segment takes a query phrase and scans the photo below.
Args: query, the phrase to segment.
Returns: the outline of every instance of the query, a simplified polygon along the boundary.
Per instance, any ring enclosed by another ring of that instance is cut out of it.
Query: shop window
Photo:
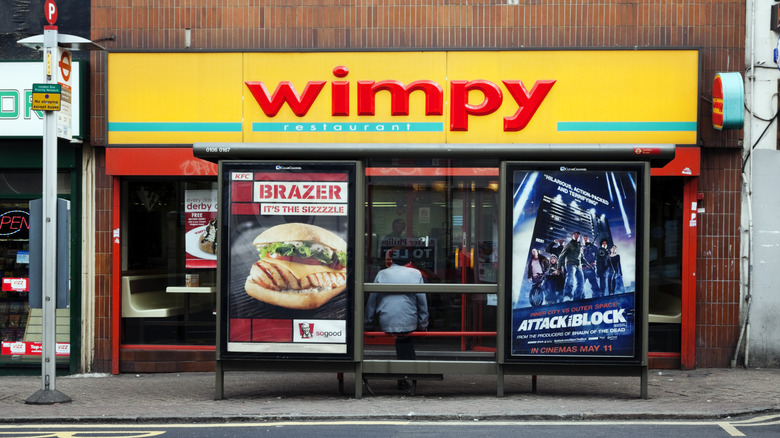
[[[368,171],[367,200],[366,248],[369,256],[364,280],[371,283],[379,270],[387,266],[390,251],[403,251],[413,266],[421,271],[427,283],[451,283],[462,284],[495,283],[497,276],[497,231],[498,163],[486,163],[486,168],[464,167],[448,167],[450,160],[433,160],[429,163],[437,167],[405,167],[396,163],[375,162],[371,165],[388,167],[370,167]]]
[[[40,197],[42,192],[42,172],[26,172],[4,171],[0,173],[0,195],[5,195],[11,197],[17,197],[21,194],[39,194],[34,197]],[[70,183],[70,174],[66,172],[59,172],[57,175],[57,183],[58,195],[69,195],[71,190]]]
[[[30,215],[30,200],[42,197],[42,174],[38,172],[2,171],[0,177],[0,339],[3,343],[2,355],[0,361],[15,364],[40,364],[40,355],[35,353],[37,343],[42,342],[42,312],[40,308],[30,308],[29,301],[30,273],[30,246],[29,237]],[[70,338],[69,308],[57,309],[57,325],[58,343]],[[57,174],[58,184],[58,196],[68,199],[70,192],[70,174],[65,171]],[[57,363],[66,363],[69,356],[64,355],[56,357]]]
[[[122,273],[121,284],[122,344],[215,345],[216,250],[217,181],[202,179],[183,180],[177,179],[127,179],[122,182]]]
[[[29,213],[28,202],[7,202],[0,202],[0,279],[2,286],[0,293],[0,334],[3,342],[19,342],[24,341],[29,312],[28,296],[29,292]]]

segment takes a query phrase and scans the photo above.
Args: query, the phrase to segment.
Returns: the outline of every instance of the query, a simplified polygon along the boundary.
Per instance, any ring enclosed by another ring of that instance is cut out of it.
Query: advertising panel
[[[0,62],[0,137],[41,137],[43,132],[43,111],[32,110],[33,83],[44,83],[44,65],[40,62]],[[63,102],[67,102],[66,111],[60,110],[57,115],[58,123],[58,137],[69,138],[82,136],[80,112],[81,92],[80,85],[81,62],[71,62],[69,57],[66,70],[69,75],[61,81],[67,88],[62,90],[64,98]],[[58,64],[59,77],[64,76],[62,59]]]
[[[256,355],[267,357],[288,357],[293,356],[348,359],[353,357],[354,256],[355,162],[305,163],[293,162],[244,162],[221,162],[222,202],[220,218],[224,225],[222,236],[228,245],[220,246],[221,287],[221,353],[223,357],[250,358]]]
[[[108,53],[108,144],[190,144],[196,142],[265,143],[404,143],[505,144],[566,143],[651,144],[693,144],[697,142],[699,50],[543,50],[485,51],[169,53]]]
[[[507,273],[508,285],[507,299],[509,336],[507,355],[509,361],[635,361],[641,356],[642,304],[642,250],[644,164],[598,164],[588,163],[528,164],[511,163],[507,167],[507,201],[508,246],[511,256]]]
[[[185,190],[185,234],[186,268],[192,269],[203,268],[217,268],[217,231],[218,197],[217,190]]]
[[[0,238],[5,239],[16,239],[25,240],[29,238],[30,216],[28,210],[15,208],[11,209],[6,209],[0,208]]]
[[[5,341],[0,344],[0,354],[4,355],[25,356],[41,356],[43,353],[43,349],[42,342]],[[70,356],[70,344],[57,342],[55,345],[55,356]]]

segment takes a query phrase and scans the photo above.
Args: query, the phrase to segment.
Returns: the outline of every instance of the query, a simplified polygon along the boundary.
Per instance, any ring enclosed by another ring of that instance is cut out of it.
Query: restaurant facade
[[[418,351],[434,360],[503,361],[502,339],[507,326],[506,311],[532,305],[521,273],[528,259],[506,251],[507,181],[503,163],[533,163],[541,169],[599,165],[607,180],[597,187],[573,184],[550,173],[566,201],[549,197],[548,225],[589,216],[589,223],[575,226],[592,241],[606,240],[625,252],[622,291],[646,299],[640,336],[646,336],[646,365],[652,368],[720,367],[732,353],[739,318],[738,273],[718,268],[733,254],[719,254],[716,261],[708,262],[712,240],[734,238],[730,230],[713,228],[715,222],[737,215],[739,186],[733,178],[720,178],[740,152],[729,147],[731,133],[713,134],[701,96],[709,93],[713,68],[710,48],[677,46],[603,50],[587,45],[555,50],[542,43],[532,49],[505,43],[499,47],[469,44],[431,49],[390,50],[388,45],[332,48],[298,47],[294,50],[230,50],[210,48],[197,29],[185,31],[177,42],[203,45],[200,50],[145,50],[118,37],[116,47],[95,58],[96,100],[106,106],[95,111],[93,132],[106,144],[94,151],[108,178],[97,180],[95,213],[99,215],[97,260],[94,371],[145,372],[212,370],[220,353],[219,328],[227,313],[221,290],[219,241],[208,240],[211,232],[226,232],[219,209],[224,202],[218,164],[221,160],[303,167],[346,161],[355,162],[362,202],[354,205],[361,220],[354,257],[365,261],[350,276],[353,284],[368,285],[385,265],[388,251],[403,250],[425,277],[431,321],[427,334],[419,336]],[[358,357],[388,360],[389,337],[355,319],[369,294],[352,293],[347,301]],[[622,208],[620,199],[647,189],[647,208],[633,211],[648,232],[632,229],[630,215],[604,219],[595,213],[592,202]],[[547,244],[570,236],[574,226],[568,225],[534,241],[546,257],[556,254]],[[650,178],[638,185],[631,177],[632,162],[648,162]],[[499,282],[510,263],[517,292]],[[585,299],[596,299],[599,287],[585,284]],[[719,283],[718,297],[707,292],[711,280]],[[710,202],[715,196],[728,195],[729,203]],[[251,319],[266,319],[261,308]]]
[[[623,288],[640,291],[642,277],[649,277],[649,355],[662,363],[691,362],[694,355],[697,189],[701,156],[697,141],[700,54],[697,50],[470,51],[275,53],[113,53],[108,56],[108,141],[105,172],[113,178],[112,248],[113,292],[112,320],[114,372],[140,371],[134,358],[142,351],[206,355],[215,350],[217,314],[217,245],[205,248],[202,241],[218,221],[217,166],[193,155],[193,144],[212,154],[243,159],[271,157],[283,166],[288,161],[326,162],[350,156],[360,160],[365,173],[365,225],[363,254],[353,255],[367,262],[354,281],[369,283],[385,265],[386,251],[401,247],[430,283],[440,285],[496,285],[502,263],[527,264],[513,255],[499,256],[500,158],[558,164],[622,162],[611,154],[627,150],[636,158],[651,159],[672,147],[672,158],[655,161],[650,185],[649,242],[638,241],[633,219],[625,222],[620,239],[588,203],[589,192],[605,189],[599,200],[611,196],[616,204],[632,180],[608,179],[601,188],[573,188],[563,182],[558,190],[575,198],[564,202],[551,193],[550,203],[563,208],[548,219],[556,231],[541,239],[545,256],[559,255],[546,246],[577,229],[592,242],[626,243],[627,253],[648,245],[649,270],[641,276],[626,271]],[[462,294],[457,287],[429,292],[432,323],[425,339],[434,355],[495,356],[498,332],[497,302],[504,299],[504,293]],[[366,334],[364,354],[381,355],[386,340]],[[658,105],[647,105],[645,85],[650,85]],[[598,285],[585,287],[588,299],[602,295]],[[270,151],[251,156],[241,151],[255,147]],[[584,224],[566,223],[582,215],[593,217]],[[592,69],[568,68],[571,59]],[[197,365],[207,370],[214,363],[205,359]],[[400,219],[403,229],[393,229]]]

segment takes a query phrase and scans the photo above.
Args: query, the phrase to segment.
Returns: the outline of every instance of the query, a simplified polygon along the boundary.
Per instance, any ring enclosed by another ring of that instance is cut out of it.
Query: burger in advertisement
[[[245,290],[252,297],[263,302],[282,307],[293,309],[317,309],[346,289],[346,243],[341,237],[321,227],[302,223],[289,223],[271,227],[257,236],[253,242],[258,252],[259,260],[253,264],[245,284]]]

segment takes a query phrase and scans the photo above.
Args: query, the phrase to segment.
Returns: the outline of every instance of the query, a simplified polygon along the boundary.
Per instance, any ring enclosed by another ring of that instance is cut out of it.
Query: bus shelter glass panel
[[[498,228],[498,162],[468,163],[471,168],[452,160],[370,161],[366,170],[366,263],[364,281],[372,284],[380,271],[389,267],[395,258],[420,271],[424,282],[418,290],[426,295],[429,317],[427,331],[413,333],[418,359],[450,359],[454,356],[495,358],[496,309],[497,297],[493,294],[459,293],[457,285],[495,284],[497,280]],[[365,358],[394,358],[393,341],[378,325],[366,326]],[[427,284],[452,284],[452,288],[431,290]]]

